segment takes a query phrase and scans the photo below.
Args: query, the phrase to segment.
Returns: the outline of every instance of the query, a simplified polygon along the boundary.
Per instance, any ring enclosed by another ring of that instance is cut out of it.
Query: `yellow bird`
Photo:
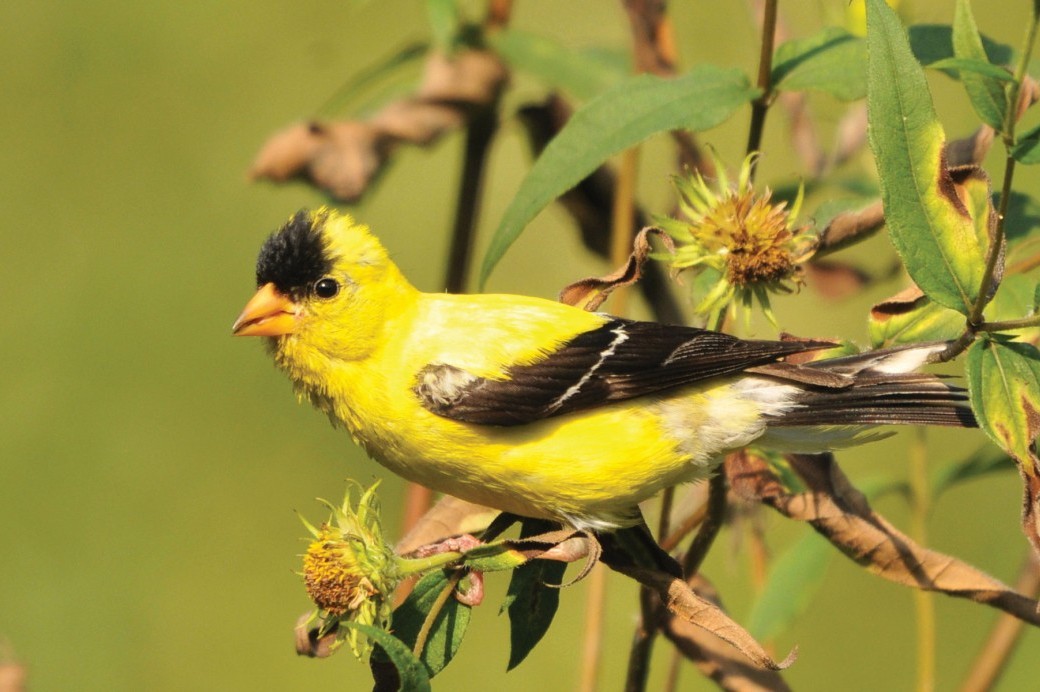
[[[932,343],[798,365],[783,362],[786,356],[830,346],[822,341],[748,341],[708,330],[621,319],[542,299],[512,295],[423,294],[411,285],[368,229],[347,216],[325,209],[299,213],[265,242],[257,263],[257,291],[233,326],[234,335],[268,336],[275,361],[289,376],[299,394],[346,428],[369,455],[400,476],[459,498],[528,517],[553,519],[581,529],[608,530],[638,522],[637,504],[666,487],[709,477],[725,453],[756,442],[788,451],[817,452],[873,438],[871,426],[899,423],[974,426],[963,391],[917,369],[945,347]]]

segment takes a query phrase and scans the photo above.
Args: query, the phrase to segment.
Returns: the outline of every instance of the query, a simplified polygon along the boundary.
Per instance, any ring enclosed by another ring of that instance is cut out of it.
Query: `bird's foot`
[[[480,540],[468,533],[444,539],[438,542],[422,546],[415,550],[412,555],[420,558],[450,552],[464,553],[483,544]],[[456,600],[465,605],[476,606],[483,602],[484,594],[484,583],[483,572],[470,569],[468,585],[465,589],[456,587],[454,594]]]

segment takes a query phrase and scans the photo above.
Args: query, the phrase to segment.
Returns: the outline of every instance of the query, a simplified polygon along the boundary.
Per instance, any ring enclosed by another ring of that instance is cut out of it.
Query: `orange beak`
[[[272,283],[268,283],[258,289],[256,293],[248,302],[232,327],[234,336],[277,336],[293,333],[296,327],[296,305],[286,296],[278,291]]]

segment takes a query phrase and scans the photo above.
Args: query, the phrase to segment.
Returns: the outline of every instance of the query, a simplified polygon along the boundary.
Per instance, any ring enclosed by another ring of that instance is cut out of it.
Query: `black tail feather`
[[[851,383],[841,387],[802,384],[802,391],[795,399],[796,407],[777,416],[770,424],[776,426],[847,425],[883,425],[890,424],[935,425],[959,427],[977,427],[977,422],[969,406],[967,390],[949,383],[944,376],[915,372],[891,372],[884,369],[893,356],[912,351],[915,347],[901,347],[897,349],[862,354],[853,357],[813,362],[810,367],[851,377]],[[922,353],[937,350],[935,345],[920,347]]]

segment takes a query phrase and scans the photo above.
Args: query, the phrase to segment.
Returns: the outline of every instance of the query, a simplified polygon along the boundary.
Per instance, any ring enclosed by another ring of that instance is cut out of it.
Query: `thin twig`
[[[916,634],[917,690],[927,692],[934,689],[936,664],[935,649],[936,638],[935,619],[935,598],[933,594],[924,590],[915,590],[914,594]],[[930,488],[927,462],[926,433],[924,427],[918,427],[909,451],[911,476],[910,485],[912,491],[911,522],[911,535],[918,544],[923,546],[927,544],[927,517],[930,511]]]
[[[760,150],[766,115],[774,97],[771,81],[772,63],[777,17],[777,10],[778,0],[766,0],[764,8],[757,85],[763,93],[752,102],[752,114],[746,151],[748,155]]]
[[[1019,329],[1032,328],[1040,326],[1040,315],[1032,315],[1034,316],[1019,319],[1002,321],[984,322],[978,326],[979,331],[986,331],[990,332],[1003,331],[1007,331]]]
[[[681,524],[666,537],[661,540],[660,544],[663,549],[669,552],[675,549],[678,545],[688,534],[701,525],[707,515],[707,503],[704,503],[689,514]]]
[[[646,687],[652,650],[657,631],[656,624],[656,609],[657,605],[654,594],[645,586],[641,586],[639,594],[641,615],[633,634],[629,657],[624,692],[644,692]]]
[[[662,491],[660,502],[660,512],[657,535],[660,544],[669,533],[672,509],[674,504],[675,486],[671,486]]]
[[[1031,256],[1018,261],[1007,267],[1006,271],[1009,275],[1025,273],[1034,269],[1040,266],[1040,252]]]
[[[728,485],[725,473],[720,468],[709,482],[709,494],[707,506],[707,514],[697,534],[692,542],[683,559],[683,571],[688,579],[698,571],[722,525],[726,514]]]
[[[1008,91],[1008,103],[1001,134],[1005,149],[1006,161],[995,230],[988,249],[985,267],[977,298],[968,317],[965,333],[942,353],[942,360],[949,360],[970,346],[982,320],[984,311],[995,289],[1001,273],[998,264],[1004,259],[1005,222],[1011,196],[1012,184],[1016,163],[1012,150],[1015,143],[1015,128],[1019,114],[1018,109],[1019,95],[1025,78],[1040,22],[1040,6],[1034,2],[1034,10],[1026,34],[1025,42]]]
[[[417,658],[421,656],[434,623],[446,603],[452,596],[459,582],[466,573],[464,570],[457,570],[451,574],[444,588],[432,605],[417,635],[413,649],[413,653]]]
[[[460,183],[448,266],[444,283],[446,290],[450,293],[459,293],[464,291],[471,261],[476,224],[478,219],[484,175],[489,147],[497,128],[498,113],[496,106],[491,106],[475,117],[468,126],[465,147],[465,159]]]
[[[1024,621],[1004,612],[998,618],[985,642],[979,651],[961,687],[961,692],[979,692],[992,689],[998,680],[1017,644],[1024,629]],[[1033,551],[1029,549],[1015,586],[1017,592],[1035,599],[1040,593],[1040,563]]]
[[[613,201],[610,255],[610,266],[617,267],[623,265],[631,252],[634,234],[635,189],[638,169],[639,147],[635,146],[623,152]],[[614,291],[611,297],[611,312],[616,315],[623,316],[627,306],[627,290],[623,287]]]
[[[684,657],[681,651],[676,647],[671,653],[671,657],[669,663],[668,672],[663,690],[663,692],[675,692],[678,688],[679,681]]]
[[[603,636],[603,616],[606,594],[607,570],[601,565],[596,565],[587,578],[587,591],[579,687],[580,692],[595,692],[598,686]]]
[[[750,541],[751,579],[756,594],[761,594],[765,587],[768,575],[769,557],[769,551],[766,544],[761,505],[749,505],[745,515],[749,530]]]

